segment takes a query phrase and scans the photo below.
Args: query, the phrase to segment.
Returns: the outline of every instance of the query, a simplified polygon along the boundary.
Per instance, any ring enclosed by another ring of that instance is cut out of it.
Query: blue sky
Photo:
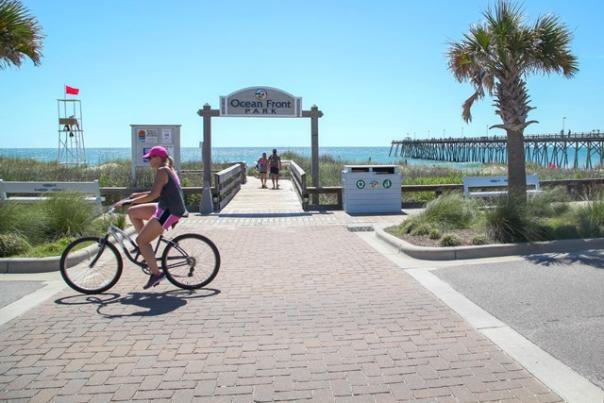
[[[459,84],[448,70],[446,54],[449,42],[461,39],[471,24],[481,20],[481,12],[494,2],[473,0],[371,1],[210,1],[106,0],[102,2],[75,0],[24,0],[24,4],[39,20],[46,35],[42,65],[36,68],[28,61],[20,68],[0,70],[1,147],[55,147],[57,143],[57,98],[62,98],[64,83],[79,88],[87,147],[128,147],[130,143],[130,124],[181,124],[181,145],[197,146],[202,136],[202,122],[195,112],[206,102],[217,108],[219,97],[248,86],[273,86],[302,97],[304,110],[316,103],[325,114],[319,125],[321,146],[388,146],[391,140],[404,137],[459,136],[485,135],[487,125],[499,123],[490,99],[481,100],[473,109],[473,123],[465,124],[461,117],[461,104],[473,91],[468,84]],[[546,13],[554,13],[575,32],[571,50],[578,56],[580,72],[571,81],[560,76],[531,76],[527,82],[535,111],[528,117],[541,123],[528,127],[527,133],[558,132],[564,116],[566,129],[574,131],[604,130],[604,41],[600,30],[604,7],[602,0],[527,0],[522,3],[529,22]],[[308,119],[217,118],[213,120],[213,146],[310,146],[310,124]],[[498,130],[491,130],[490,135],[502,133]]]

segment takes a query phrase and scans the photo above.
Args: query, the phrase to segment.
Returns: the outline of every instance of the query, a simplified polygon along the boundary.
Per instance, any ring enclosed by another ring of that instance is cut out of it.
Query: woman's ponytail
[[[167,160],[168,164],[168,168],[169,167],[172,169],[174,169],[174,161],[172,157],[170,156],[168,156]]]

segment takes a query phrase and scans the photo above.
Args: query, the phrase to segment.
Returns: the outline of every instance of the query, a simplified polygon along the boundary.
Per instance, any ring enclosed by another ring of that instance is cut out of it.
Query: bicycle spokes
[[[219,269],[220,261],[218,250],[212,242],[203,236],[195,234],[184,234],[169,242],[162,257],[162,262],[168,279],[180,287],[185,288],[198,288],[210,282],[216,275]]]

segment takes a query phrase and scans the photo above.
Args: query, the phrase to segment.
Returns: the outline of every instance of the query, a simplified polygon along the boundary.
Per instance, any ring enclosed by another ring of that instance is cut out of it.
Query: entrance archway
[[[310,118],[311,126],[311,168],[312,184],[315,188],[319,188],[318,120],[324,115],[315,104],[308,110],[302,110],[302,98],[293,96],[289,93],[279,89],[270,87],[248,87],[220,97],[220,109],[212,109],[210,105],[206,104],[196,113],[203,118],[203,147],[202,151],[203,165],[203,188],[200,209],[201,214],[209,214],[214,211],[211,189],[211,168],[212,164],[211,147],[211,117],[242,117],[285,118]],[[318,205],[318,195],[316,192],[313,196],[313,203]]]

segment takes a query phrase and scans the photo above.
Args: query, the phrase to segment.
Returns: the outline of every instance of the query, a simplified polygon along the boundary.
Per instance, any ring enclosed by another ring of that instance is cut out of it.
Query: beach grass
[[[496,204],[487,207],[483,202],[470,198],[465,198],[458,193],[450,193],[428,203],[423,212],[404,221],[399,225],[388,228],[388,232],[403,239],[426,246],[436,246],[475,245],[489,243],[529,242],[562,239],[599,237],[604,235],[604,193],[600,193],[594,200],[584,203],[569,202],[568,195],[554,187],[528,199],[525,203],[520,203],[512,197],[500,197]]]

